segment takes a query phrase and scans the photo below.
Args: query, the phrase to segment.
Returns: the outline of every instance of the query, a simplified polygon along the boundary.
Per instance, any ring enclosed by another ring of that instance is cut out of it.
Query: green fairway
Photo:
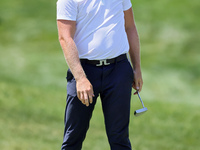
[[[200,11],[200,4],[198,0],[188,1],[185,0],[179,1],[158,0],[152,1],[145,0],[141,1],[134,0],[133,7],[136,23],[140,37],[143,76],[144,84],[141,96],[148,111],[143,115],[138,117],[134,117],[134,110],[142,108],[137,96],[132,96],[130,127],[130,139],[135,150],[199,150],[200,144],[200,110],[200,55],[199,51],[200,45],[200,21],[199,17]],[[64,115],[66,91],[66,77],[67,66],[60,46],[58,41],[56,21],[56,1],[32,0],[27,1],[23,0],[14,1],[8,0],[1,0],[0,3],[0,150],[59,150],[61,146],[64,127]],[[100,100],[98,100],[86,139],[83,146],[83,150],[109,150],[109,146],[105,132],[104,123]]]

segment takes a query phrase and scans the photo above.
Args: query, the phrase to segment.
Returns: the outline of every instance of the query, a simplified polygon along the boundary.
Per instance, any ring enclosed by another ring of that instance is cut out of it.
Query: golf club
[[[138,116],[142,114],[148,110],[144,105],[144,104],[142,100],[138,91],[137,90],[137,94],[143,107],[143,108],[136,110],[134,113],[135,116]]]

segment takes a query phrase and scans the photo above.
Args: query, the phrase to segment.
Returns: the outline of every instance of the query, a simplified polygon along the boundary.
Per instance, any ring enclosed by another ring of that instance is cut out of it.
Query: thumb
[[[136,89],[138,92],[139,88],[139,82],[137,81],[135,83]]]

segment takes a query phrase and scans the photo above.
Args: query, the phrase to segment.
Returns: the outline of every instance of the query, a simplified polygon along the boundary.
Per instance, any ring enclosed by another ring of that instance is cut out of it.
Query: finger
[[[86,106],[89,106],[88,95],[86,92],[83,93],[84,97],[84,101]]]
[[[139,85],[139,92],[142,90],[143,82],[144,81],[140,80]]]
[[[85,105],[85,100],[80,101],[83,102],[81,103]]]
[[[77,96],[80,101],[81,99],[81,97],[80,94],[81,96],[80,92],[77,91]]]
[[[78,95],[79,100],[82,101],[84,100],[84,97],[83,92],[79,92]]]
[[[139,89],[139,84],[138,79],[135,83],[135,87],[137,91],[138,90],[139,92],[140,87]]]
[[[93,97],[95,97],[93,90],[92,88],[89,95],[89,99],[90,105],[93,101]]]
[[[93,101],[93,96],[89,96],[89,103],[91,104]]]
[[[135,82],[133,80],[132,88],[134,88],[136,90]]]
[[[79,92],[79,97],[78,97],[81,102],[85,105],[86,104],[85,101],[84,96],[84,92]]]
[[[139,93],[141,91],[140,86],[140,82],[138,80],[138,84],[136,88]]]

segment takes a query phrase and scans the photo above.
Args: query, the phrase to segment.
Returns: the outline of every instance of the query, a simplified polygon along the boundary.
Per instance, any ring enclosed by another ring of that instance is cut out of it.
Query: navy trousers
[[[76,88],[76,82],[70,70],[68,70],[67,75],[67,101],[65,113],[65,126],[63,142],[61,150],[81,150],[83,141],[84,141],[89,124],[96,101],[98,96],[101,98],[102,106],[105,122],[106,131],[111,150],[131,150],[131,145],[129,139],[129,128],[130,106],[130,102],[131,94],[133,79],[133,70],[128,60],[126,59],[120,61],[106,66],[102,66],[98,67],[94,65],[90,64],[81,64],[89,80],[93,86],[95,96],[93,99],[93,103],[88,106],[90,107],[84,106],[81,102],[77,97]]]

